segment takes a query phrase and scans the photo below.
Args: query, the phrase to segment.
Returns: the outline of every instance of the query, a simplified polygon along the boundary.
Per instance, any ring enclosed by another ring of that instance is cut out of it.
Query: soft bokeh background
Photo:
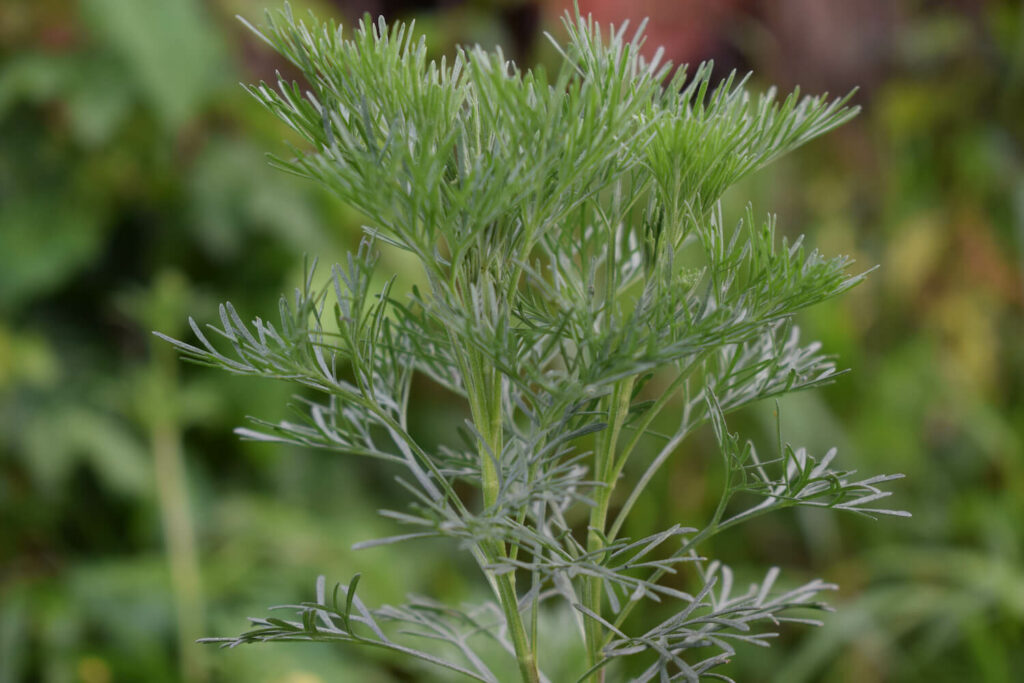
[[[145,681],[388,682],[428,680],[421,670],[327,645],[285,645],[218,651],[190,644],[199,635],[236,633],[267,605],[308,599],[317,573],[341,581],[362,570],[367,601],[394,601],[413,591],[457,601],[479,595],[479,584],[444,544],[389,547],[353,554],[351,543],[390,531],[372,512],[399,497],[388,475],[346,459],[238,442],[230,431],[248,416],[283,417],[289,389],[183,365],[149,331],[183,334],[187,314],[210,321],[224,298],[251,314],[273,315],[277,295],[299,283],[304,253],[329,263],[358,241],[358,218],[324,194],[266,167],[263,151],[281,149],[284,128],[247,99],[236,82],[270,77],[281,64],[232,18],[259,18],[264,0],[4,0],[0,5],[0,683]],[[821,450],[836,443],[848,465],[869,471],[903,471],[895,503],[914,512],[913,520],[867,521],[820,514],[779,515],[718,540],[713,550],[741,568],[780,564],[792,579],[822,575],[843,585],[825,629],[789,631],[771,650],[742,651],[730,669],[742,682],[1024,681],[1024,90],[1024,13],[1019,2],[876,0],[582,0],[603,22],[650,14],[650,37],[679,62],[714,58],[722,69],[754,70],[754,84],[844,93],[857,84],[864,113],[854,123],[750,179],[729,195],[733,210],[749,199],[828,253],[853,253],[864,267],[883,264],[865,285],[802,320],[853,371],[828,389],[782,401],[786,439]],[[540,31],[557,27],[558,1],[326,1],[295,4],[349,20],[363,11],[416,19],[439,54],[456,42],[502,44],[524,64],[550,58]],[[637,511],[642,525],[700,519],[709,505],[705,476],[715,476],[707,441],[699,438],[678,456]],[[460,418],[442,401],[422,395],[415,408],[421,429],[439,434]],[[756,439],[771,439],[774,405],[749,410],[734,423]]]

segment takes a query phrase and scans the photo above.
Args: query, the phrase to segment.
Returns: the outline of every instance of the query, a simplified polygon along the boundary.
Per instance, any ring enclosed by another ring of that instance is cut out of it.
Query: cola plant
[[[195,342],[170,340],[186,358],[239,374],[285,381],[297,386],[298,417],[237,430],[243,438],[306,446],[370,460],[398,474],[396,487],[408,496],[408,508],[382,512],[400,533],[362,546],[441,537],[473,558],[491,599],[476,606],[447,605],[419,596],[400,606],[370,607],[359,596],[360,575],[332,586],[321,576],[311,600],[254,622],[241,636],[208,639],[226,645],[271,641],[328,641],[393,651],[477,681],[552,681],[544,666],[565,657],[547,649],[552,614],[570,614],[584,655],[569,681],[695,681],[728,677],[715,671],[743,646],[767,644],[782,622],[818,623],[808,616],[832,585],[820,580],[779,589],[777,567],[742,588],[727,566],[703,554],[708,540],[758,516],[794,506],[822,507],[871,516],[907,514],[877,506],[894,475],[862,477],[835,467],[835,449],[817,455],[783,442],[757,445],[729,430],[727,416],[744,405],[829,383],[838,375],[835,360],[801,335],[793,314],[847,291],[864,278],[846,257],[830,257],[776,235],[775,219],[748,209],[734,221],[725,219],[720,197],[737,180],[855,116],[847,98],[751,93],[735,74],[716,82],[710,64],[678,69],[641,53],[642,32],[600,27],[577,10],[566,15],[557,69],[522,69],[496,50],[462,47],[450,58],[431,60],[413,25],[364,19],[350,35],[333,22],[296,18],[287,5],[251,29],[299,70],[306,81],[251,85],[249,94],[306,141],[275,166],[323,185],[368,218],[363,243],[319,288],[313,268],[294,294],[281,299],[279,322],[245,321],[230,303],[222,305],[219,325],[192,325]],[[702,425],[716,441],[722,475],[704,483],[718,503],[710,519],[684,519],[668,528],[629,537],[627,521],[646,488]],[[464,402],[469,419],[442,446],[427,448],[409,428],[410,388],[417,376]],[[404,250],[420,265],[423,285],[399,292],[395,279],[373,277],[381,250]],[[672,614],[654,624],[637,615],[655,603]]]

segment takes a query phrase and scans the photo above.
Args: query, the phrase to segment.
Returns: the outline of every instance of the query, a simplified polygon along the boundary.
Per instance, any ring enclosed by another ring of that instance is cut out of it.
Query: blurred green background
[[[362,570],[367,602],[396,601],[412,591],[458,602],[481,594],[469,565],[454,564],[444,543],[386,547],[354,554],[350,544],[392,531],[372,511],[401,503],[390,475],[343,458],[240,442],[230,432],[250,415],[284,418],[289,389],[181,364],[149,330],[184,335],[187,315],[213,321],[217,302],[228,298],[249,315],[274,315],[277,295],[299,284],[304,253],[329,263],[359,242],[359,218],[315,188],[269,169],[262,154],[282,148],[285,129],[246,97],[237,82],[270,78],[283,65],[232,17],[260,18],[263,0],[6,0],[0,3],[0,683],[133,681],[384,682],[435,680],[407,664],[324,645],[277,645],[219,651],[191,644],[197,636],[236,634],[268,605],[309,599],[316,574],[343,581]],[[904,471],[893,505],[913,511],[913,519],[874,522],[825,514],[782,514],[717,540],[713,551],[740,568],[780,564],[793,579],[821,575],[842,585],[824,629],[790,629],[771,650],[742,650],[728,671],[745,682],[1023,681],[1024,669],[1024,12],[1019,2],[852,0],[580,1],[604,22],[651,15],[650,38],[678,62],[715,58],[721,69],[754,70],[754,84],[842,93],[857,85],[864,112],[855,122],[746,181],[728,196],[737,208],[749,199],[827,253],[852,253],[863,266],[883,264],[867,284],[800,321],[853,371],[829,388],[782,401],[786,439],[818,450],[837,444],[848,466],[872,472]],[[348,21],[365,11],[416,20],[439,55],[458,42],[501,44],[523,64],[550,59],[540,31],[557,28],[559,2],[327,0],[294,4]],[[677,457],[637,510],[642,525],[692,522],[707,513],[710,440],[698,438]],[[438,438],[461,418],[444,401],[421,395],[414,417]],[[771,438],[773,405],[752,409],[735,421],[755,439]]]

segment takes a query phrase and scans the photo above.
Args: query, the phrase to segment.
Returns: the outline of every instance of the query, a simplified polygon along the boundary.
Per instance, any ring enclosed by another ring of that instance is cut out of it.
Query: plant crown
[[[846,273],[850,263],[775,237],[775,218],[758,219],[751,208],[735,228],[727,228],[719,199],[735,181],[856,115],[846,98],[750,95],[734,73],[714,86],[710,63],[689,71],[641,55],[642,31],[605,30],[577,11],[567,14],[558,70],[522,70],[498,51],[461,47],[451,59],[432,60],[411,25],[364,19],[349,38],[333,22],[298,21],[287,6],[254,31],[303,73],[309,90],[280,76],[275,88],[262,82],[247,91],[307,142],[275,166],[322,184],[369,219],[362,247],[333,269],[328,287],[314,288],[312,268],[302,288],[280,302],[280,322],[244,321],[228,302],[212,337],[192,321],[197,344],[171,340],[187,358],[235,373],[284,380],[303,388],[300,418],[238,430],[243,438],[303,445],[381,460],[399,469],[410,507],[382,513],[409,531],[365,546],[436,536],[451,538],[472,555],[490,587],[492,602],[462,608],[413,597],[408,604],[371,609],[355,594],[359,577],[330,591],[321,576],[314,601],[295,606],[295,619],[261,618],[239,637],[212,640],[229,644],[277,640],[341,641],[399,652],[486,683],[499,681],[501,650],[523,681],[546,681],[541,610],[569,609],[587,658],[568,680],[601,681],[627,657],[633,681],[698,681],[731,657],[736,643],[766,644],[780,621],[808,621],[792,608],[823,608],[816,595],[832,586],[817,580],[791,590],[775,590],[776,568],[745,590],[735,587],[730,568],[699,555],[701,543],[745,520],[792,505],[834,508],[868,515],[905,513],[874,507],[893,475],[863,478],[833,468],[834,449],[819,457],[780,442],[770,459],[728,429],[725,415],[752,402],[833,381],[835,361],[801,338],[792,315],[851,288],[865,277]],[[713,517],[694,527],[675,526],[644,537],[627,537],[625,523],[642,493],[688,435],[709,423],[721,453],[722,487]],[[467,402],[469,415],[462,438],[428,451],[409,431],[410,384],[418,373]],[[428,284],[402,293],[372,285],[378,245],[412,253]],[[636,606],[653,602],[675,605],[672,615],[651,627],[626,619]],[[669,434],[652,428],[672,415]]]

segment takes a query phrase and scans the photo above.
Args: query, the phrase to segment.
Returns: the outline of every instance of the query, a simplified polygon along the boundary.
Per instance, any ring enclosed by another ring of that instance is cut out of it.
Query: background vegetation
[[[357,242],[360,219],[324,195],[265,166],[263,151],[281,149],[282,128],[244,95],[236,82],[269,77],[280,65],[231,18],[260,15],[264,0],[178,0],[167,2],[8,0],[0,6],[0,682],[243,681],[286,683],[426,680],[418,669],[330,646],[282,645],[217,652],[189,644],[199,635],[232,634],[267,604],[307,599],[317,572],[342,581],[356,571],[376,575],[364,598],[380,603],[417,591],[456,601],[478,590],[438,543],[351,552],[351,543],[389,532],[371,511],[388,505],[393,483],[354,461],[239,442],[230,433],[248,415],[283,416],[287,390],[183,365],[148,330],[181,334],[186,312],[212,320],[215,302],[227,298],[252,316],[272,311],[278,294],[298,284],[306,252],[329,262]],[[756,81],[839,93],[860,84],[861,118],[737,187],[732,199],[780,212],[779,225],[803,231],[826,253],[852,253],[862,265],[883,264],[869,282],[801,321],[854,371],[826,390],[785,399],[783,414],[789,439],[821,450],[837,442],[848,466],[907,473],[894,500],[916,517],[882,524],[810,513],[773,516],[721,540],[714,551],[738,567],[771,564],[840,582],[839,611],[820,631],[794,630],[772,649],[744,652],[732,669],[742,681],[972,681],[1008,683],[1024,678],[1024,289],[1024,12],[1017,2],[809,1],[583,2],[604,21],[652,14],[651,40],[682,62],[714,57],[722,68],[754,69]],[[525,62],[548,58],[539,34],[562,9],[554,2],[346,2],[315,4],[320,14],[415,16],[438,52],[455,42],[500,43]],[[697,439],[637,507],[663,527],[705,511],[704,478],[716,472]],[[441,432],[462,419],[423,391],[416,398],[418,430]],[[773,405],[746,412],[746,431],[773,430]]]

